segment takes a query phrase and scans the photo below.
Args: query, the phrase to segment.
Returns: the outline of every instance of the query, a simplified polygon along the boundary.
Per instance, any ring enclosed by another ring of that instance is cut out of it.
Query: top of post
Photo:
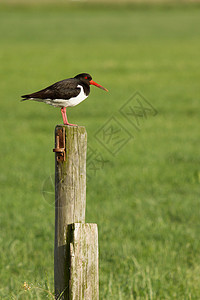
[[[76,132],[85,133],[86,131],[86,130],[85,126],[78,126],[80,125],[74,126],[61,124],[59,125],[60,124],[56,125],[56,128],[61,128],[61,127],[66,129],[67,131],[72,132]]]
[[[60,125],[56,125],[55,132],[55,147],[53,150],[57,155],[56,154],[57,160],[57,162],[62,162],[66,161],[66,153],[69,153],[73,148],[74,154],[78,151],[78,153],[82,153],[86,152],[87,144],[87,134],[86,130],[84,126],[80,126]]]

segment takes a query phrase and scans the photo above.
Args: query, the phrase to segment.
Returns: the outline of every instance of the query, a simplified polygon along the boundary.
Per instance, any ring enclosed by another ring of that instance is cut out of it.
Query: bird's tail
[[[30,95],[24,95],[20,97],[22,98],[21,101],[25,101],[30,99]]]

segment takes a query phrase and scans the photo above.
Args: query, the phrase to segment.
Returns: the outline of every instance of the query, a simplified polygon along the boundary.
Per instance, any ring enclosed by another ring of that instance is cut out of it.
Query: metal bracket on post
[[[55,137],[56,135],[55,142],[55,147],[57,147],[53,149],[53,153],[54,151],[57,155],[56,156],[58,162],[62,162],[66,160],[66,154],[65,137],[65,128],[63,127],[58,127],[60,128],[56,128],[56,130]]]

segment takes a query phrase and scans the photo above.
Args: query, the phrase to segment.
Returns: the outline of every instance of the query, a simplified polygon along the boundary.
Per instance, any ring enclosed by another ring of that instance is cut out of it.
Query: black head
[[[77,75],[73,78],[76,78],[80,80],[85,82],[86,81],[89,85],[89,83],[92,79],[91,75],[87,73],[82,73]]]
[[[94,85],[106,91],[108,91],[107,89],[93,81],[91,75],[87,73],[82,73],[77,75],[73,78],[76,78],[89,85]]]

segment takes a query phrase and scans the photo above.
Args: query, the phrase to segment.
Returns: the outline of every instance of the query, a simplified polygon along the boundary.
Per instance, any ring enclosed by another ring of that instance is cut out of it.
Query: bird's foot
[[[65,125],[74,126],[79,126],[77,124],[65,123],[63,124]]]

